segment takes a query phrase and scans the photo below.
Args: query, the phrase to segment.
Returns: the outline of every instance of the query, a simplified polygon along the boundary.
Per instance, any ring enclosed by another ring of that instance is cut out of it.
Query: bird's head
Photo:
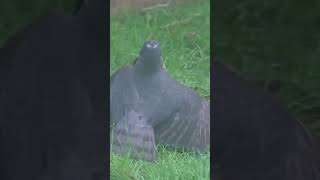
[[[140,55],[138,60],[136,64],[137,69],[142,72],[154,72],[158,70],[162,67],[163,63],[162,54],[161,50],[160,43],[154,40],[150,40],[145,42],[141,50],[140,51]]]

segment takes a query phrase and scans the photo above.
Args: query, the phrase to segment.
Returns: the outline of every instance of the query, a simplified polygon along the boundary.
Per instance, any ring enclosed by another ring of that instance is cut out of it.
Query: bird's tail
[[[138,159],[142,159],[150,161],[154,161],[156,158],[156,149],[154,137],[154,130],[152,126],[147,125],[143,115],[142,116],[138,113],[132,111],[124,118],[120,121],[112,128],[111,139],[111,150],[119,154],[129,155],[131,158]]]

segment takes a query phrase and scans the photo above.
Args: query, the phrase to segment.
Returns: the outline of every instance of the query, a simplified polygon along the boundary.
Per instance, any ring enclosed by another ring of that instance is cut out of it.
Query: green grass
[[[161,44],[166,67],[171,76],[191,88],[197,91],[203,98],[210,99],[210,18],[209,16],[210,12],[209,0],[199,0],[194,3],[178,6],[174,8],[169,8],[151,11],[143,14],[138,12],[128,12],[120,14],[111,18],[111,39],[110,44],[111,48],[110,75],[126,64],[132,63],[134,59],[138,56],[140,49],[145,41],[152,39],[159,41]],[[178,152],[159,146],[157,152],[157,161],[153,163],[132,160],[126,156],[119,156],[112,153],[110,165],[111,172],[111,179],[117,180],[135,179],[158,180],[173,180],[177,179],[190,180],[203,180],[210,179],[210,163],[209,152],[201,155],[188,152]]]
[[[160,145],[158,145],[157,156],[157,161],[153,163],[140,160],[140,161],[133,160],[126,156],[120,156],[113,154],[111,155],[110,168],[110,174],[111,180],[119,180],[117,179],[126,180],[130,180],[134,179],[141,180],[210,180],[210,167],[209,154],[197,154],[189,152],[181,152],[171,151]]]
[[[209,99],[210,93],[209,86],[210,88],[210,31],[209,27],[210,20],[209,14],[210,10],[209,5],[210,0],[201,0],[196,3],[184,5],[181,7],[157,10],[143,14],[131,12],[122,14],[111,18],[111,39],[110,43],[111,59],[110,63],[111,65],[110,74],[124,65],[132,62],[138,55],[144,41],[152,39],[159,41],[161,44],[166,67],[172,77],[180,81],[189,87],[193,88],[203,96]]]

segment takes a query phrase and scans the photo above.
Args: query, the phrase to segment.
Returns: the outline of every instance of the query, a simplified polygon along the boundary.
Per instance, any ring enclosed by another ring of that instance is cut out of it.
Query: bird
[[[132,158],[152,161],[156,161],[156,144],[160,143],[175,148],[183,148],[199,152],[204,152],[210,148],[210,103],[204,100],[194,91],[171,77],[164,67],[164,63],[160,43],[154,40],[148,40],[143,44],[139,56],[134,63],[121,68],[111,76],[110,85],[110,105],[111,135],[112,151],[120,154],[129,153]]]
[[[223,180],[286,180],[320,180],[320,165],[317,159],[318,150],[316,146],[317,142],[315,139],[299,120],[292,115],[287,108],[276,96],[257,86],[252,82],[243,78],[226,64],[213,57],[212,70],[214,74],[212,78],[214,96],[215,100],[213,106],[214,112],[213,117],[212,143],[213,173],[216,179]]]

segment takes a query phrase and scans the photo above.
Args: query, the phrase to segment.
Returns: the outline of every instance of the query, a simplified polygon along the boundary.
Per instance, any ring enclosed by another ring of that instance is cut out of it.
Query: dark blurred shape
[[[259,88],[252,82],[245,80],[221,62],[213,61],[213,84],[214,100],[213,107],[214,111],[213,118],[212,140],[213,152],[213,165],[215,177],[221,180],[293,180],[318,180],[320,177],[320,164],[317,158],[319,154],[317,147],[318,142],[310,133],[287,109],[277,98],[261,88]]]
[[[3,76],[0,83],[4,82],[2,88],[0,99],[0,143],[1,147],[0,162],[0,180],[32,180],[39,179],[62,180],[72,179],[83,180],[93,180],[106,178],[107,136],[106,114],[107,104],[107,94],[108,90],[106,76],[108,54],[106,54],[108,39],[106,16],[102,16],[102,7],[94,11],[93,7],[98,7],[96,3],[101,2],[101,6],[107,9],[106,1],[95,1],[92,5],[84,8],[75,15],[50,15],[40,19],[20,31],[9,39],[0,50],[0,59]]]

